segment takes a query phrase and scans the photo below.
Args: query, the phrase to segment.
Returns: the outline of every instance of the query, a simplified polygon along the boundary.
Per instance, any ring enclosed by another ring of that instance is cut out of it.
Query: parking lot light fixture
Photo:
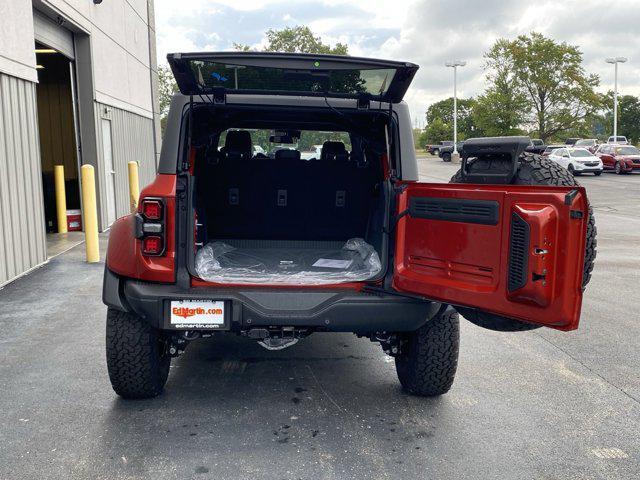
[[[607,63],[614,64],[614,110],[613,131],[614,143],[617,142],[617,121],[618,99],[617,101],[618,93],[617,83],[618,71],[618,63],[625,63],[628,59],[624,57],[610,57],[605,60]]]
[[[466,65],[466,61],[456,60],[445,62],[445,66],[453,68],[454,76],[454,112],[453,116],[454,122],[453,154],[454,156],[458,155],[457,146],[457,68],[462,67]]]

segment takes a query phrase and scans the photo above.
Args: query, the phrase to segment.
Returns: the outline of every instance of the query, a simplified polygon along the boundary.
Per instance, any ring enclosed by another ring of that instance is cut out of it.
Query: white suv
[[[548,158],[564,167],[574,175],[579,175],[582,173],[593,173],[597,176],[601,175],[603,168],[603,164],[600,158],[593,154],[585,148],[559,148],[552,151]]]

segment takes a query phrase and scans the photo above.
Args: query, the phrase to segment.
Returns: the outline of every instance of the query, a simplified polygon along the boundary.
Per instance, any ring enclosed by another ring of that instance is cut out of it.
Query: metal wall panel
[[[116,212],[118,217],[129,213],[128,162],[133,160],[139,162],[139,173],[141,189],[155,179],[156,171],[154,137],[154,125],[153,120],[112,106],[96,103],[96,124],[98,132],[98,166],[99,184],[101,216],[103,220],[108,217],[106,209],[107,203],[105,195],[108,190],[105,186],[107,177],[103,155],[104,149],[102,144],[104,137],[102,130],[102,119],[110,120],[112,144],[112,156],[115,173],[115,197]],[[100,229],[105,230],[109,225],[103,224]]]
[[[0,285],[46,260],[46,241],[37,116],[36,93],[35,83],[0,73]]]

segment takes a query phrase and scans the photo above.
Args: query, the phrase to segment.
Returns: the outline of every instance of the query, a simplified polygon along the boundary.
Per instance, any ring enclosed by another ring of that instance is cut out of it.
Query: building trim
[[[119,99],[113,97],[108,94],[95,90],[95,101],[99,103],[109,105],[107,106],[112,106],[149,119],[153,119],[153,112]]]
[[[35,83],[38,83],[37,72],[34,65],[29,65],[19,61],[12,59],[0,54],[0,72],[9,76],[11,76]]]

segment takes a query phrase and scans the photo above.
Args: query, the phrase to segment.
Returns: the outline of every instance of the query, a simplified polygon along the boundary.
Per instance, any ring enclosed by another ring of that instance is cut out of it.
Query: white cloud
[[[604,62],[605,57],[623,55],[629,57],[629,62],[620,67],[619,88],[620,93],[640,95],[640,44],[637,31],[640,24],[640,0],[612,0],[604,4],[599,0],[482,0],[451,0],[447,1],[423,0],[316,0],[312,2],[296,0],[222,0],[214,2],[203,0],[155,0],[156,26],[159,62],[163,62],[166,53],[174,51],[223,50],[231,48],[233,41],[257,47],[264,44],[264,33],[267,29],[302,24],[308,25],[328,43],[347,43],[351,54],[411,61],[422,66],[406,96],[413,115],[421,118],[428,104],[452,95],[452,72],[443,65],[446,60],[456,58],[467,60],[468,64],[459,71],[459,95],[464,96],[476,95],[484,89],[483,55],[497,38],[538,31],[555,39],[579,46],[584,54],[586,71],[600,75],[603,92],[613,88],[613,68]]]

